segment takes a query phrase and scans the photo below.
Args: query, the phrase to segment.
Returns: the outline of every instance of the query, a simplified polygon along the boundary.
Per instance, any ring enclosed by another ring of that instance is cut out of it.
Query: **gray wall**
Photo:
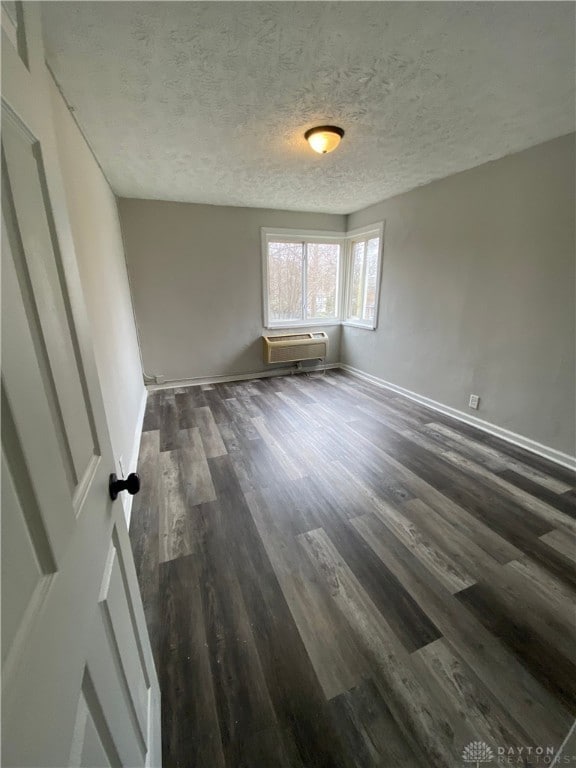
[[[112,445],[116,461],[122,456],[125,472],[135,470],[139,443],[142,409],[146,392],[144,387],[118,214],[115,197],[66,106],[54,83],[50,80],[51,96],[58,151],[81,280],[94,344],[95,356]],[[132,497],[122,501],[128,509]]]
[[[260,227],[298,228],[332,231],[345,231],[345,216],[299,213],[235,207],[226,207],[134,199],[120,199],[119,207],[131,285],[141,339],[144,368],[148,375],[163,375],[173,380],[253,372],[267,370],[262,361],[261,335],[263,331]],[[340,326],[325,328],[330,338],[329,362],[339,362]]]
[[[351,366],[569,454],[575,454],[575,243],[574,134],[447,178],[350,215],[349,229],[386,220],[379,329],[372,331],[344,327],[342,337],[342,361]],[[482,397],[479,412],[466,408],[470,392]]]

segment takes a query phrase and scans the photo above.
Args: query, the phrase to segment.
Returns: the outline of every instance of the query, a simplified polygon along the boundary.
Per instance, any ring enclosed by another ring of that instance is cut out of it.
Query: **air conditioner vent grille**
[[[298,362],[304,360],[325,359],[327,354],[328,337],[325,332],[317,332],[313,333],[289,334],[263,337],[264,363]]]
[[[292,335],[284,335],[276,337],[264,337],[269,338],[276,341],[281,340],[282,342],[291,341],[297,341],[301,342],[303,340],[308,340],[313,336],[310,334],[294,334]]]

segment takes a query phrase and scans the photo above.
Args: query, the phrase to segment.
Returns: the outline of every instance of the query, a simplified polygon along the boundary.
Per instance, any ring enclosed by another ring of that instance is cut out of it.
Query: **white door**
[[[107,486],[114,464],[89,334],[57,158],[37,3],[9,3],[2,6],[2,400],[2,766],[160,766],[159,691],[121,501],[111,502]]]

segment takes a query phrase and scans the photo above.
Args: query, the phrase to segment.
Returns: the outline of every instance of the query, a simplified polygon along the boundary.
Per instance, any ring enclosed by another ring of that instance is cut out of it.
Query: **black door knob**
[[[117,497],[119,493],[125,490],[131,495],[135,495],[140,489],[140,476],[136,473],[130,473],[126,479],[119,479],[115,473],[109,475],[109,490],[110,498],[114,501]]]

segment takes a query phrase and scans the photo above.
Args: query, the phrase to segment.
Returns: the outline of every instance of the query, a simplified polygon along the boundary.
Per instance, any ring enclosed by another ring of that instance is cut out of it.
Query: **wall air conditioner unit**
[[[299,362],[304,360],[325,359],[327,355],[328,337],[324,331],[314,332],[268,336],[263,336],[263,345],[264,363],[274,363]]]

